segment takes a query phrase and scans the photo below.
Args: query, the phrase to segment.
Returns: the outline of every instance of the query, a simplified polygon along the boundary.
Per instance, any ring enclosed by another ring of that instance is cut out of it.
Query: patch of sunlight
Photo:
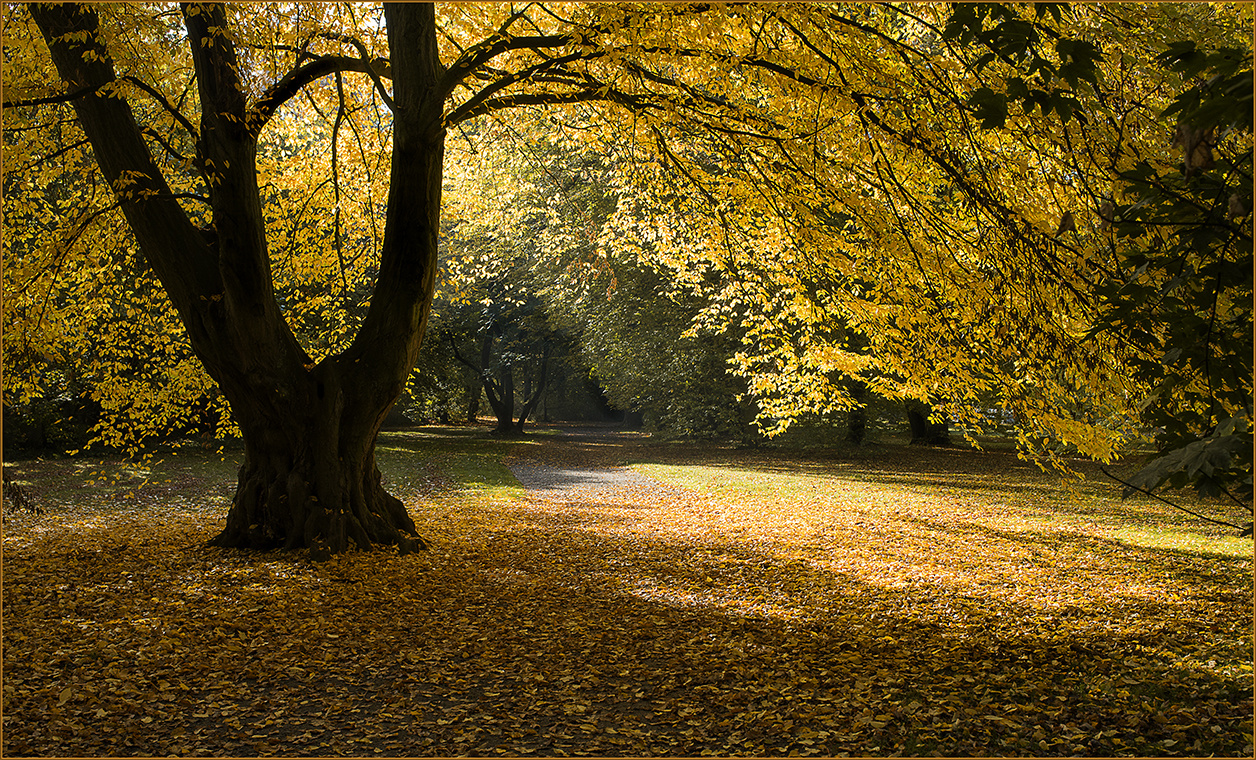
[[[752,493],[769,493],[783,497],[808,495],[806,489],[818,478],[812,475],[762,472],[754,469],[723,466],[650,464],[640,463],[631,465],[631,469],[666,483],[706,493],[719,493],[733,490]]]
[[[633,469],[664,482],[709,495],[713,504],[690,519],[661,517],[663,524],[688,534],[736,536],[739,543],[750,535],[787,552],[778,562],[811,564],[809,572],[795,568],[789,575],[809,585],[825,581],[915,598],[924,590],[952,603],[963,598],[976,605],[975,616],[1004,608],[1054,614],[1062,610],[1105,610],[1118,600],[1139,604],[1162,603],[1181,589],[1162,577],[1129,573],[1131,556],[1113,538],[1148,546],[1236,557],[1251,556],[1251,543],[1235,538],[1214,538],[1154,524],[1132,527],[1126,515],[1105,515],[1106,503],[1061,509],[1060,502],[1039,491],[1040,485],[1016,483],[1021,489],[977,489],[957,495],[915,484],[869,482],[854,474],[768,472],[752,468],[638,464]],[[952,615],[942,606],[933,611],[942,619]],[[670,593],[680,604],[700,602]]]
[[[1208,536],[1175,526],[1156,526],[1154,527],[1130,527],[1115,529],[1108,532],[1108,537],[1138,546],[1160,549],[1171,549],[1239,558],[1253,556],[1254,547],[1252,537],[1228,536]]]
[[[680,585],[664,583],[652,578],[644,578],[623,589],[630,595],[654,604],[660,604],[675,608],[706,611],[752,619],[778,618],[784,620],[795,620],[803,616],[803,612],[796,604],[784,605],[765,599],[763,595],[751,596],[730,590],[705,587],[685,587]]]
[[[403,430],[381,431],[380,438],[403,439],[442,439],[460,437],[457,433],[452,433],[445,429],[427,430],[412,428]]]

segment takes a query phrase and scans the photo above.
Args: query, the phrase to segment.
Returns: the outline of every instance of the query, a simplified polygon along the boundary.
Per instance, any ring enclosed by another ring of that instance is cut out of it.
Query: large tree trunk
[[[213,540],[214,545],[260,549],[308,547],[318,559],[354,546],[364,550],[376,544],[397,545],[403,552],[426,547],[401,501],[384,490],[374,456],[375,440],[387,407],[373,420],[349,410],[351,397],[330,373],[320,372],[325,381],[315,383],[305,403],[277,406],[255,394],[249,402],[235,405],[245,444],[245,457],[239,471],[237,490],[223,531]]]
[[[309,547],[318,560],[352,545],[365,550],[376,544],[397,544],[404,552],[427,547],[415,534],[415,527],[402,502],[384,490],[372,450],[365,460],[342,461],[334,444],[325,440],[310,442],[295,452],[283,443],[267,450],[258,439],[270,436],[246,436],[245,462],[240,468],[237,492],[224,530],[212,541],[214,545],[258,549]],[[318,466],[317,462],[332,463],[331,471]]]
[[[378,280],[367,314],[350,347],[315,364],[295,339],[275,301],[255,164],[257,136],[270,113],[247,101],[223,5],[183,6],[201,107],[196,160],[205,178],[213,214],[212,229],[199,231],[184,213],[151,156],[126,99],[93,91],[72,101],[105,178],[110,182],[143,254],[160,279],[186,328],[193,348],[230,403],[245,440],[245,458],[225,530],[214,540],[219,546],[310,548],[319,556],[378,543],[399,545],[403,551],[424,546],[401,502],[383,491],[373,452],[378,430],[416,361],[434,287],[444,137],[434,12],[431,4],[389,4],[386,8],[394,107],[392,171]],[[95,12],[81,5],[31,5],[60,75],[70,90],[97,88],[116,79]]]

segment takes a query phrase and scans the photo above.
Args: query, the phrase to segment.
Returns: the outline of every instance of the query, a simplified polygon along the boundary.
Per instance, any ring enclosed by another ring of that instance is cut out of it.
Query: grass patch
[[[497,439],[487,436],[481,429],[433,427],[381,433],[376,449],[379,466],[392,483],[401,483],[403,492],[407,492],[407,474],[423,470],[429,465],[437,468],[450,485],[472,499],[486,499],[494,502],[514,500],[523,494],[523,488],[501,460],[515,447],[538,445],[530,440],[523,442]]]

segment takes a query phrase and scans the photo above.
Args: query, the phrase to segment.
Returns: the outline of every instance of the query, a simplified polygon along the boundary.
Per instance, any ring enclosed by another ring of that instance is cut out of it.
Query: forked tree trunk
[[[344,392],[335,389],[336,384],[316,383],[306,408],[276,408],[257,414],[257,402],[241,406],[250,410],[239,416],[245,445],[245,459],[239,470],[237,489],[224,529],[211,543],[221,546],[260,549],[308,547],[317,560],[352,547],[365,550],[374,545],[397,545],[403,553],[426,547],[401,501],[384,490],[373,452],[379,424],[370,424],[355,412],[347,415]],[[386,410],[376,415],[382,421]],[[320,385],[323,397],[317,398]]]
[[[503,364],[498,368],[498,379],[494,382],[489,369],[492,353],[492,345],[496,332],[496,326],[491,324],[486,331],[481,345],[480,374],[485,395],[497,420],[494,434],[502,435],[510,433],[512,423],[514,403],[513,374],[509,365]]]
[[[539,366],[539,376],[535,389],[526,399],[514,428],[515,434],[521,435],[524,426],[539,402],[546,388],[549,361],[551,348],[547,343],[544,347]]]
[[[449,336],[449,342],[455,358],[477,374],[483,392],[497,421],[493,434],[498,435],[509,435],[513,430],[514,390],[513,370],[507,365],[503,364],[498,368],[498,377],[495,381],[490,370],[493,340],[498,331],[494,325],[490,325],[485,331],[481,342],[480,361],[479,367],[462,355],[453,337]]]
[[[126,99],[95,91],[116,78],[95,11],[81,5],[31,5],[66,89],[88,91],[72,103],[105,178],[115,187],[122,209],[140,247],[179,313],[195,352],[230,403],[244,438],[245,457],[226,527],[213,543],[223,546],[264,549],[309,547],[316,557],[374,544],[398,545],[404,551],[424,547],[402,503],[384,491],[373,453],[377,434],[416,360],[434,289],[444,139],[443,100],[433,7],[429,4],[390,4],[385,7],[394,102],[392,170],[378,278],[368,311],[350,347],[315,364],[294,337],[275,300],[255,163],[258,133],[275,109],[299,90],[290,85],[305,75],[295,71],[256,101],[249,103],[222,4],[182,5],[201,107],[197,152],[213,213],[212,230],[199,230],[189,221],[153,159]],[[346,58],[345,69],[383,71],[383,64]],[[309,81],[330,71],[311,71]]]
[[[939,446],[950,446],[949,429],[949,422],[945,419],[935,423],[929,419],[933,411],[929,405],[916,401],[908,401],[907,406],[907,412],[912,444]]]

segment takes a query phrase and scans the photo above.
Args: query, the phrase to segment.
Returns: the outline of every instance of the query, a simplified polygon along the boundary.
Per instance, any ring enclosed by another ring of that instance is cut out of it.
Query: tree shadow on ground
[[[114,753],[155,754],[183,746],[188,753],[236,755],[263,751],[306,754],[485,755],[499,752],[592,755],[910,754],[1236,754],[1244,749],[1243,720],[1250,720],[1250,677],[1228,676],[1198,660],[1189,603],[1174,611],[1172,628],[1127,624],[1152,608],[1115,597],[1083,634],[1028,615],[1008,620],[983,599],[942,588],[887,589],[807,562],[782,560],[779,547],[722,540],[692,542],[606,532],[620,527],[591,505],[585,518],[555,523],[543,512],[415,559],[375,554],[348,555],[319,566],[282,554],[263,562],[239,552],[148,544],[143,554],[57,556],[54,566],[19,558],[6,569],[7,643],[27,642],[5,671],[19,686],[40,685],[6,699],[6,754],[79,753],[89,736]],[[118,685],[88,693],[95,672]],[[942,608],[965,611],[961,619],[925,614]],[[87,546],[104,538],[90,533],[80,537]],[[25,638],[44,625],[53,634]]]
[[[1082,534],[1010,530],[902,516],[788,542],[776,535],[696,529],[707,505],[677,502],[548,501],[526,498],[499,505],[411,503],[421,534],[439,536],[431,551],[403,558],[383,552],[343,555],[319,565],[285,554],[258,555],[201,546],[213,531],[204,513],[84,521],[29,537],[22,554],[4,557],[5,755],[210,754],[465,756],[505,754],[640,756],[836,754],[1051,755],[1251,755],[1251,605],[1238,597],[1250,584],[1250,565],[1184,552],[1129,547]],[[995,570],[1024,566],[1055,569],[1054,577],[1024,576],[1024,592]],[[903,554],[905,540],[936,541],[932,565],[922,542]],[[1178,596],[1128,593],[1140,584]],[[1071,578],[1076,586],[1055,589],[1051,578]],[[1053,593],[1076,604],[1046,604]]]

